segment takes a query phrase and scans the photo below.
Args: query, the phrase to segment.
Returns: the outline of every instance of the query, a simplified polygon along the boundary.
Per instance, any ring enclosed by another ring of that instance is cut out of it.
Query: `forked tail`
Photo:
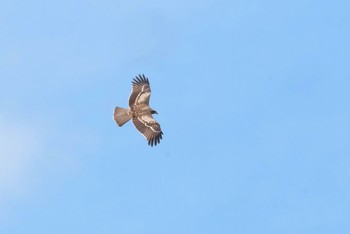
[[[114,113],[114,119],[118,125],[119,126],[121,127],[122,126],[131,119],[131,115],[130,117],[128,109],[124,108],[116,107]]]

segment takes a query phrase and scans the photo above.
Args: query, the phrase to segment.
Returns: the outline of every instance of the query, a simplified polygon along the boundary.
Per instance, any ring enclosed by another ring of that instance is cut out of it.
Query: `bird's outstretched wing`
[[[132,118],[132,120],[135,126],[145,137],[148,141],[148,144],[152,146],[157,144],[160,143],[160,139],[162,139],[163,132],[161,131],[160,124],[153,118],[151,114],[147,115],[143,115],[136,117]]]
[[[132,91],[131,95],[129,99],[129,106],[131,107],[135,105],[142,104],[144,104],[149,105],[149,101],[151,93],[151,91],[149,81],[144,75],[139,75],[134,78],[132,82]]]

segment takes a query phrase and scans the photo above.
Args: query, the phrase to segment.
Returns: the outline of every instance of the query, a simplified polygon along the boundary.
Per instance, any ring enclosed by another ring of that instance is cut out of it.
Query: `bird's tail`
[[[119,126],[121,127],[122,126],[131,119],[131,115],[129,113],[128,109],[117,107],[116,106],[114,113],[114,119],[118,125]]]

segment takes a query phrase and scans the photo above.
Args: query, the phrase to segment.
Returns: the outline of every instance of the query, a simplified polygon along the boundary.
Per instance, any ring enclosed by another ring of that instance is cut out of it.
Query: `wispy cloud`
[[[30,126],[30,124],[24,125],[21,123],[17,123],[8,119],[0,118],[0,192],[0,202],[9,199],[23,195],[26,191],[34,169],[38,156],[43,149],[44,145],[44,137],[34,126]]]

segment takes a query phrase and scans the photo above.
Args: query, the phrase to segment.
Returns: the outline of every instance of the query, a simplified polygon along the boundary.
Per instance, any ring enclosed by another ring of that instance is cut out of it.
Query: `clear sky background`
[[[91,0],[85,1],[1,0],[0,5],[0,233],[68,234],[85,233],[210,234],[214,233],[243,234],[311,234],[349,234],[350,226],[350,28],[350,1],[299,0],[291,1],[264,0],[200,1],[117,1]],[[126,107],[131,89],[131,80],[138,74],[144,74],[150,79],[152,90],[151,106],[160,114],[155,116],[162,126],[165,135],[159,146],[151,148],[130,122],[120,129],[114,122],[112,116],[115,105]]]

